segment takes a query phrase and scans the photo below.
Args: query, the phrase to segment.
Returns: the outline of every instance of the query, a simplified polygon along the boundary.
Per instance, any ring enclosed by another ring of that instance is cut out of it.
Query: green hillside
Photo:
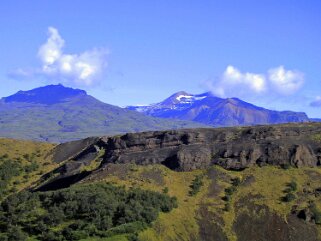
[[[0,139],[0,200],[8,195],[16,192],[30,186],[44,174],[49,171],[53,170],[58,165],[51,161],[51,150],[55,145],[48,143],[44,143],[1,138]]]
[[[320,220],[321,202],[321,195],[315,195],[315,190],[320,190],[321,173],[320,169],[306,168],[299,169],[295,168],[285,169],[270,166],[249,168],[241,172],[227,171],[219,167],[213,167],[207,170],[199,170],[191,172],[174,172],[161,165],[151,165],[146,167],[131,165],[113,164],[104,178],[93,180],[97,182],[110,182],[120,186],[124,185],[128,188],[135,187],[166,193],[177,198],[178,207],[168,213],[161,213],[152,226],[139,233],[138,240],[150,241],[155,240],[244,240],[250,241],[259,240],[288,240],[288,235],[292,236],[294,240],[321,240],[321,224]],[[317,224],[300,219],[293,213],[310,208],[318,218]],[[285,200],[286,195],[291,192],[294,196],[294,200]],[[201,177],[201,184],[195,186],[195,180]],[[296,187],[291,190],[291,183],[295,183]],[[275,230],[281,230],[279,235]],[[199,186],[199,191],[194,191]]]
[[[312,241],[321,240],[321,171],[319,167],[300,167],[254,166],[241,171],[229,171],[217,166],[205,169],[186,172],[177,172],[158,164],[143,166],[132,164],[110,164],[91,178],[86,178],[68,188],[42,192],[31,192],[23,189],[39,183],[39,177],[59,166],[52,162],[52,144],[6,139],[0,139],[0,153],[1,159],[0,170],[2,187],[6,182],[6,188],[2,189],[0,211],[0,240],[80,240],[95,241],[130,240],[151,241],[194,240],[243,241],[288,241],[290,236],[292,241]]]

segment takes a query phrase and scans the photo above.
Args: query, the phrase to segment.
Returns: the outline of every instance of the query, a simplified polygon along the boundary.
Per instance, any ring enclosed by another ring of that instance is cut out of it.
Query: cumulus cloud
[[[38,56],[41,62],[41,68],[39,69],[27,70],[19,69],[9,74],[13,77],[22,77],[39,76],[53,82],[59,82],[79,85],[90,86],[99,81],[103,72],[107,66],[106,58],[108,53],[107,49],[93,49],[77,54],[66,54],[63,50],[65,43],[64,39],[60,35],[57,29],[49,26],[48,31],[48,40],[38,49]]]
[[[230,65],[229,64],[221,76],[214,82],[207,82],[206,85],[215,95],[222,97],[243,97],[249,95],[262,95],[266,93],[270,94],[274,92],[281,95],[287,95],[292,94],[299,90],[302,86],[304,82],[304,76],[302,72],[291,70],[287,70],[282,66],[268,70],[267,74],[246,72],[242,72],[234,66]]]
[[[298,91],[302,86],[304,82],[304,74],[301,72],[294,70],[287,70],[282,66],[278,66],[280,67],[270,69],[268,72],[270,82],[275,89],[275,90],[281,94],[287,95],[292,94]]]
[[[38,52],[38,54],[43,63],[45,67],[49,66],[55,63],[61,57],[62,53],[62,49],[64,46],[65,41],[62,39],[57,29],[53,28],[54,27],[49,27],[48,30],[48,34],[49,36],[46,43],[41,46]]]
[[[317,96],[314,101],[313,100],[310,104],[311,107],[321,107],[321,96]]]
[[[246,72],[248,73],[243,73],[239,70],[233,66],[229,65],[223,73],[221,77],[218,82],[211,85],[210,88],[215,95],[222,97],[227,97],[245,94],[249,90],[255,93],[263,93],[266,89],[266,80],[264,75],[252,73]]]

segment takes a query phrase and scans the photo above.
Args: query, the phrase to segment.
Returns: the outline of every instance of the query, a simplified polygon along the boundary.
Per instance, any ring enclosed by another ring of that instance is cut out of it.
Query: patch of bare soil
[[[309,176],[312,180],[319,181],[321,182],[321,174],[319,172],[312,170],[307,170],[306,169],[305,174]]]
[[[221,227],[225,224],[224,223],[223,219],[219,215],[212,212],[207,209],[209,208],[205,205],[201,205],[198,211],[198,215],[199,219],[198,218],[199,232],[199,240],[206,241],[228,241],[227,237],[226,236]]]
[[[234,223],[233,228],[238,238],[237,241],[320,241],[317,236],[317,230],[315,226],[300,220],[294,215],[290,215],[287,220],[287,222],[275,213],[270,211],[269,208],[263,205],[257,205],[250,201],[254,197],[249,197],[243,200],[237,204],[245,208],[240,210]]]
[[[164,185],[165,183],[161,170],[159,170],[155,168],[155,169],[148,170],[144,170],[141,174],[141,176],[142,178],[151,180],[157,184],[158,185]]]
[[[252,175],[247,176],[244,180],[245,181],[242,181],[241,185],[244,186],[249,186],[255,182],[255,177]]]
[[[218,182],[219,180],[221,181],[228,182],[230,181],[230,177],[225,173],[215,168],[210,168],[207,173],[208,178],[211,179],[211,182],[208,189],[208,197],[211,198],[217,198],[221,192],[222,192],[223,188]]]

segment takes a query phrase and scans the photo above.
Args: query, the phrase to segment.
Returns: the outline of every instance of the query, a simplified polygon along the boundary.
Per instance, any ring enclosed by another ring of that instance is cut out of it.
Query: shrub
[[[224,211],[228,212],[229,210],[230,212],[231,205],[228,201],[226,204],[225,202]]]
[[[238,176],[237,178],[233,178],[232,181],[232,185],[236,187],[240,185],[241,184],[241,180]]]
[[[232,186],[225,189],[225,191],[226,195],[230,196],[231,195],[236,191],[236,187],[234,186]]]
[[[283,201],[286,202],[290,202],[294,200],[295,200],[296,196],[292,193],[288,193],[283,197]]]
[[[291,168],[291,165],[288,163],[284,163],[286,164],[281,164],[281,168],[285,170],[287,170]]]
[[[202,182],[203,176],[204,175],[197,175],[190,186],[191,190],[190,189],[189,195],[192,196],[196,195],[200,190],[200,189],[203,185],[203,180]]]
[[[8,240],[13,241],[23,241],[27,240],[28,236],[20,229],[22,228],[16,227],[10,227],[8,234]]]
[[[20,173],[21,172],[19,164],[13,161],[7,160],[6,160],[1,164],[0,165],[0,199],[7,194],[9,184],[13,177],[18,176]]]
[[[45,232],[40,236],[41,240],[52,241],[60,241],[65,240],[61,233],[50,231],[46,232]]]
[[[231,200],[231,196],[229,195],[227,195],[222,198],[222,199],[227,202],[229,202]]]
[[[311,205],[310,209],[313,214],[313,218],[314,218],[316,224],[320,225],[321,223],[321,211],[317,208],[315,204]]]
[[[168,187],[166,187],[161,191],[165,194],[167,194],[169,191]]]
[[[55,191],[41,192],[32,192],[25,191],[10,196],[0,204],[0,232],[8,233],[8,237],[20,235],[21,239],[8,238],[11,240],[23,240],[24,236],[33,236],[38,240],[77,240],[86,238],[90,236],[99,236],[104,237],[116,233],[122,233],[135,234],[140,228],[145,227],[156,219],[159,212],[168,212],[177,206],[177,202],[176,198],[160,193],[138,189],[132,189],[128,191],[123,187],[117,187],[107,183],[102,184],[80,185]],[[14,226],[17,230],[12,231],[11,226]],[[28,231],[27,235],[20,230]]]
[[[280,199],[285,202],[289,202],[293,201],[296,197],[294,193],[295,192],[297,191],[297,183],[295,181],[291,181],[291,182],[287,184],[287,187],[284,192],[287,194],[285,196]]]
[[[8,154],[4,154],[4,156],[3,154],[1,159],[8,159],[9,158]]]
[[[39,167],[39,165],[35,162],[34,161],[29,165],[25,166],[24,169],[26,173],[30,173],[36,171]]]
[[[29,154],[24,154],[23,157],[25,160],[30,161],[30,157],[31,158]]]
[[[288,192],[293,192],[297,191],[297,183],[295,181],[291,181],[288,185],[287,193]]]

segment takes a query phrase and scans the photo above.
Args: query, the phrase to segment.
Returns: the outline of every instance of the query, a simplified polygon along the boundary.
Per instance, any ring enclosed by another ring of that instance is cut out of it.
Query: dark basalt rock
[[[153,164],[157,163],[165,165],[173,170],[182,171],[187,171],[206,168],[212,165],[219,165],[226,169],[241,170],[250,166],[257,165],[261,166],[266,165],[288,165],[296,167],[306,166],[313,167],[320,165],[321,157],[321,141],[316,138],[321,132],[321,124],[315,123],[307,124],[293,124],[269,126],[243,127],[239,128],[199,129],[192,129],[135,133],[129,133],[121,136],[94,138],[88,139],[84,142],[80,142],[82,146],[74,153],[68,152],[69,156],[63,155],[67,159],[83,159],[86,153],[92,155],[95,150],[103,148],[105,151],[103,158],[102,167],[110,163],[135,163],[140,165]],[[70,151],[70,142],[57,146],[58,153],[62,151],[66,148]]]
[[[229,128],[216,128],[193,129],[131,133],[123,135],[110,137],[94,137],[58,145],[53,152],[53,159],[58,163],[65,163],[58,168],[42,177],[42,182],[47,183],[40,188],[45,191],[47,186],[56,188],[63,178],[68,186],[86,177],[95,179],[95,175],[100,176],[109,165],[114,163],[121,164],[133,163],[138,165],[161,164],[175,171],[189,171],[197,169],[205,169],[213,165],[218,165],[229,170],[242,170],[254,165],[262,166],[267,165],[274,165],[284,167],[294,166],[298,168],[304,166],[314,167],[320,166],[321,158],[321,142],[320,138],[321,128],[321,123],[307,123],[303,124],[288,124],[269,126],[264,126]],[[88,166],[100,153],[104,153],[99,167],[83,176],[82,173],[84,166]],[[56,177],[51,180],[51,176]]]
[[[168,131],[147,132],[131,134],[114,137],[104,137],[100,139],[105,143],[103,147],[106,151],[104,158],[103,165],[110,163],[134,163],[142,165],[159,163],[163,164],[172,169],[179,171],[189,171],[195,169],[199,169],[206,168],[214,164],[219,165],[227,169],[240,170],[253,165],[290,165],[296,167],[306,166],[313,167],[319,165],[321,152],[320,153],[321,142],[313,137],[321,133],[321,124],[290,124],[288,125],[265,126],[234,128],[208,129],[195,129]]]
[[[269,126],[264,126],[229,128],[216,128],[190,129],[133,133],[110,137],[106,136],[89,138],[82,140],[58,145],[53,152],[54,159],[60,163],[66,162],[60,168],[55,170],[54,173],[60,173],[64,178],[81,172],[83,166],[88,165],[96,158],[101,149],[105,151],[100,166],[91,172],[90,176],[98,175],[100,169],[105,169],[109,163],[134,163],[139,165],[162,164],[173,170],[180,171],[190,171],[196,169],[205,169],[213,165],[217,165],[230,170],[242,170],[254,165],[262,166],[267,165],[302,167],[302,166],[315,167],[320,165],[321,159],[321,142],[320,138],[321,128],[321,123],[306,123],[304,124],[288,124]]]

